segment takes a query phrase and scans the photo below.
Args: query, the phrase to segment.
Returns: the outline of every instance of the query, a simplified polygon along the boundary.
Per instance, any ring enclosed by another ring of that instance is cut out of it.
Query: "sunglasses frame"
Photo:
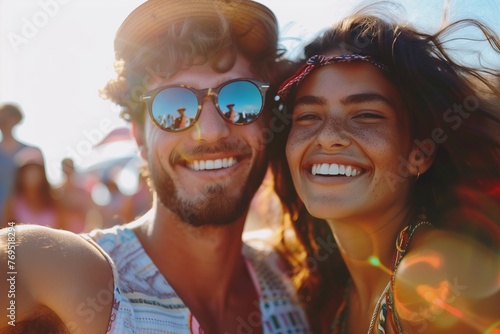
[[[267,90],[269,89],[270,84],[254,79],[246,78],[238,78],[226,81],[214,88],[197,89],[187,85],[182,84],[178,84],[162,86],[147,92],[140,96],[140,100],[146,104],[150,118],[156,126],[165,131],[175,133],[184,131],[190,129],[198,122],[202,109],[203,98],[207,96],[212,97],[215,106],[220,117],[232,125],[242,126],[250,124],[257,120],[260,116],[264,108]],[[194,93],[198,103],[196,114],[190,125],[184,128],[175,130],[164,128],[158,123],[153,114],[153,103],[157,95],[168,88],[185,88]],[[231,121],[224,116],[224,112],[220,109],[218,101],[219,93],[224,87],[234,82],[239,82],[244,81],[252,83],[253,85],[257,87],[261,95],[262,103],[261,107],[257,114],[257,116],[247,123],[235,123]]]

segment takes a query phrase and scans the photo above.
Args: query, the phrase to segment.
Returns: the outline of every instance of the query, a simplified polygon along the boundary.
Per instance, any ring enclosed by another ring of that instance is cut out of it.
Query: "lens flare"
[[[480,333],[493,333],[500,334],[498,321],[492,325],[493,319],[488,319],[475,313],[473,304],[480,300],[488,300],[498,292],[499,284],[498,258],[495,254],[464,237],[452,236],[446,232],[435,232],[432,236],[427,238],[425,251],[411,252],[403,259],[396,274],[394,296],[396,306],[400,317],[423,329],[431,324],[444,328],[452,328],[460,324],[465,324],[475,329]]]
[[[500,334],[500,320],[492,324],[489,328],[488,327],[484,333],[485,334]]]
[[[381,266],[381,262],[380,261],[376,256],[373,255],[369,257],[368,262],[372,265],[376,267],[377,267]]]
[[[369,264],[375,267],[377,267],[384,271],[386,273],[390,275],[392,274],[391,270],[383,265],[378,257],[374,255],[371,255],[367,260]]]

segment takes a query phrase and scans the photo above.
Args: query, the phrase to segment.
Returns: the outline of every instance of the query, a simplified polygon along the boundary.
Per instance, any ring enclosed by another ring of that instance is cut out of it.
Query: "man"
[[[177,111],[179,114],[179,115],[175,120],[174,125],[174,129],[182,129],[186,127],[186,117],[184,113],[186,109],[184,108],[178,108]]]
[[[227,119],[228,119],[234,123],[237,115],[237,113],[234,109],[234,103],[231,103],[227,105],[228,110],[225,115],[226,115]]]
[[[14,104],[7,103],[0,105],[0,131],[2,135],[2,138],[0,142],[0,217],[3,217],[4,210],[6,201],[10,193],[16,169],[16,155],[20,152],[27,148],[34,150],[41,155],[43,154],[39,149],[20,142],[14,135],[14,128],[23,120],[23,115],[19,107]],[[1,222],[0,226],[4,226]]]
[[[93,201],[90,192],[80,186],[77,173],[72,159],[67,157],[61,160],[61,168],[64,179],[61,185],[54,189],[54,195],[58,202],[61,216],[64,223],[62,227],[66,230],[78,233],[86,231],[86,222],[98,214],[98,209],[96,205]]]
[[[151,183],[155,191],[153,210],[133,223],[93,232],[83,238],[73,234],[31,227],[10,229],[2,234],[0,240],[15,251],[5,254],[0,264],[5,269],[9,264],[9,284],[0,287],[1,309],[12,313],[0,318],[1,327],[11,328],[5,321],[15,321],[17,326],[38,326],[44,334],[51,325],[54,332],[88,333],[309,333],[308,326],[285,274],[280,269],[277,255],[269,250],[256,250],[242,243],[241,237],[249,205],[267,170],[266,137],[263,130],[269,130],[271,108],[264,104],[269,84],[276,85],[278,72],[277,23],[273,14],[261,4],[249,0],[227,1],[201,0],[149,0],[132,12],[120,27],[115,40],[115,53],[120,62],[118,79],[109,82],[102,94],[124,107],[124,115],[129,119],[142,157],[148,162]],[[253,105],[260,115],[254,122],[242,125],[227,120],[219,106],[229,98]],[[182,129],[168,128],[162,121],[177,113],[179,107],[185,108],[186,117],[196,120]],[[9,297],[9,291],[15,291],[15,299]]]

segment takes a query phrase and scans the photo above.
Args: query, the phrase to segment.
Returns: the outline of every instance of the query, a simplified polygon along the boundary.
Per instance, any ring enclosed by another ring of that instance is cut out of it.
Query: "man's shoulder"
[[[262,261],[270,265],[277,264],[281,264],[281,259],[279,255],[274,246],[270,240],[266,238],[246,238],[244,240],[242,254],[253,261]]]
[[[246,238],[243,249],[243,254],[250,263],[252,267],[253,273],[252,274],[256,280],[260,296],[260,301],[264,311],[262,315],[262,323],[267,328],[275,328],[277,332],[279,327],[286,328],[295,333],[309,333],[309,325],[303,309],[296,294],[291,278],[291,273],[287,270],[282,257],[268,238],[256,238],[250,240]],[[284,321],[278,325],[279,319],[286,319],[292,319],[291,322]]]
[[[256,274],[262,278],[261,282],[267,284],[275,285],[275,283],[279,281],[281,286],[290,292],[291,286],[290,273],[288,272],[284,260],[279,252],[275,248],[273,244],[269,240],[263,239],[261,240],[255,239],[253,240],[246,240],[244,243],[242,252],[245,257],[250,263]]]
[[[95,229],[87,233],[82,234],[83,238],[88,239],[86,240],[92,239],[106,254],[111,255],[115,253],[127,252],[138,247],[142,247],[133,230],[136,225],[137,227],[137,222],[127,224],[119,225],[104,229]]]

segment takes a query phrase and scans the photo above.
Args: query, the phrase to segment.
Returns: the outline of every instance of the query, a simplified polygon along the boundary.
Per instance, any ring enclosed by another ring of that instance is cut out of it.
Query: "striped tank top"
[[[203,333],[196,319],[146,253],[135,234],[127,225],[120,225],[104,230],[96,230],[82,236],[97,247],[108,260],[113,270],[114,284],[114,301],[107,334],[152,333],[199,334]],[[242,252],[260,299],[259,303],[264,334],[310,333],[305,314],[300,306],[290,282],[283,272],[278,269],[279,256],[271,250],[257,249],[244,244]],[[251,332],[251,324],[241,322],[241,332]]]

